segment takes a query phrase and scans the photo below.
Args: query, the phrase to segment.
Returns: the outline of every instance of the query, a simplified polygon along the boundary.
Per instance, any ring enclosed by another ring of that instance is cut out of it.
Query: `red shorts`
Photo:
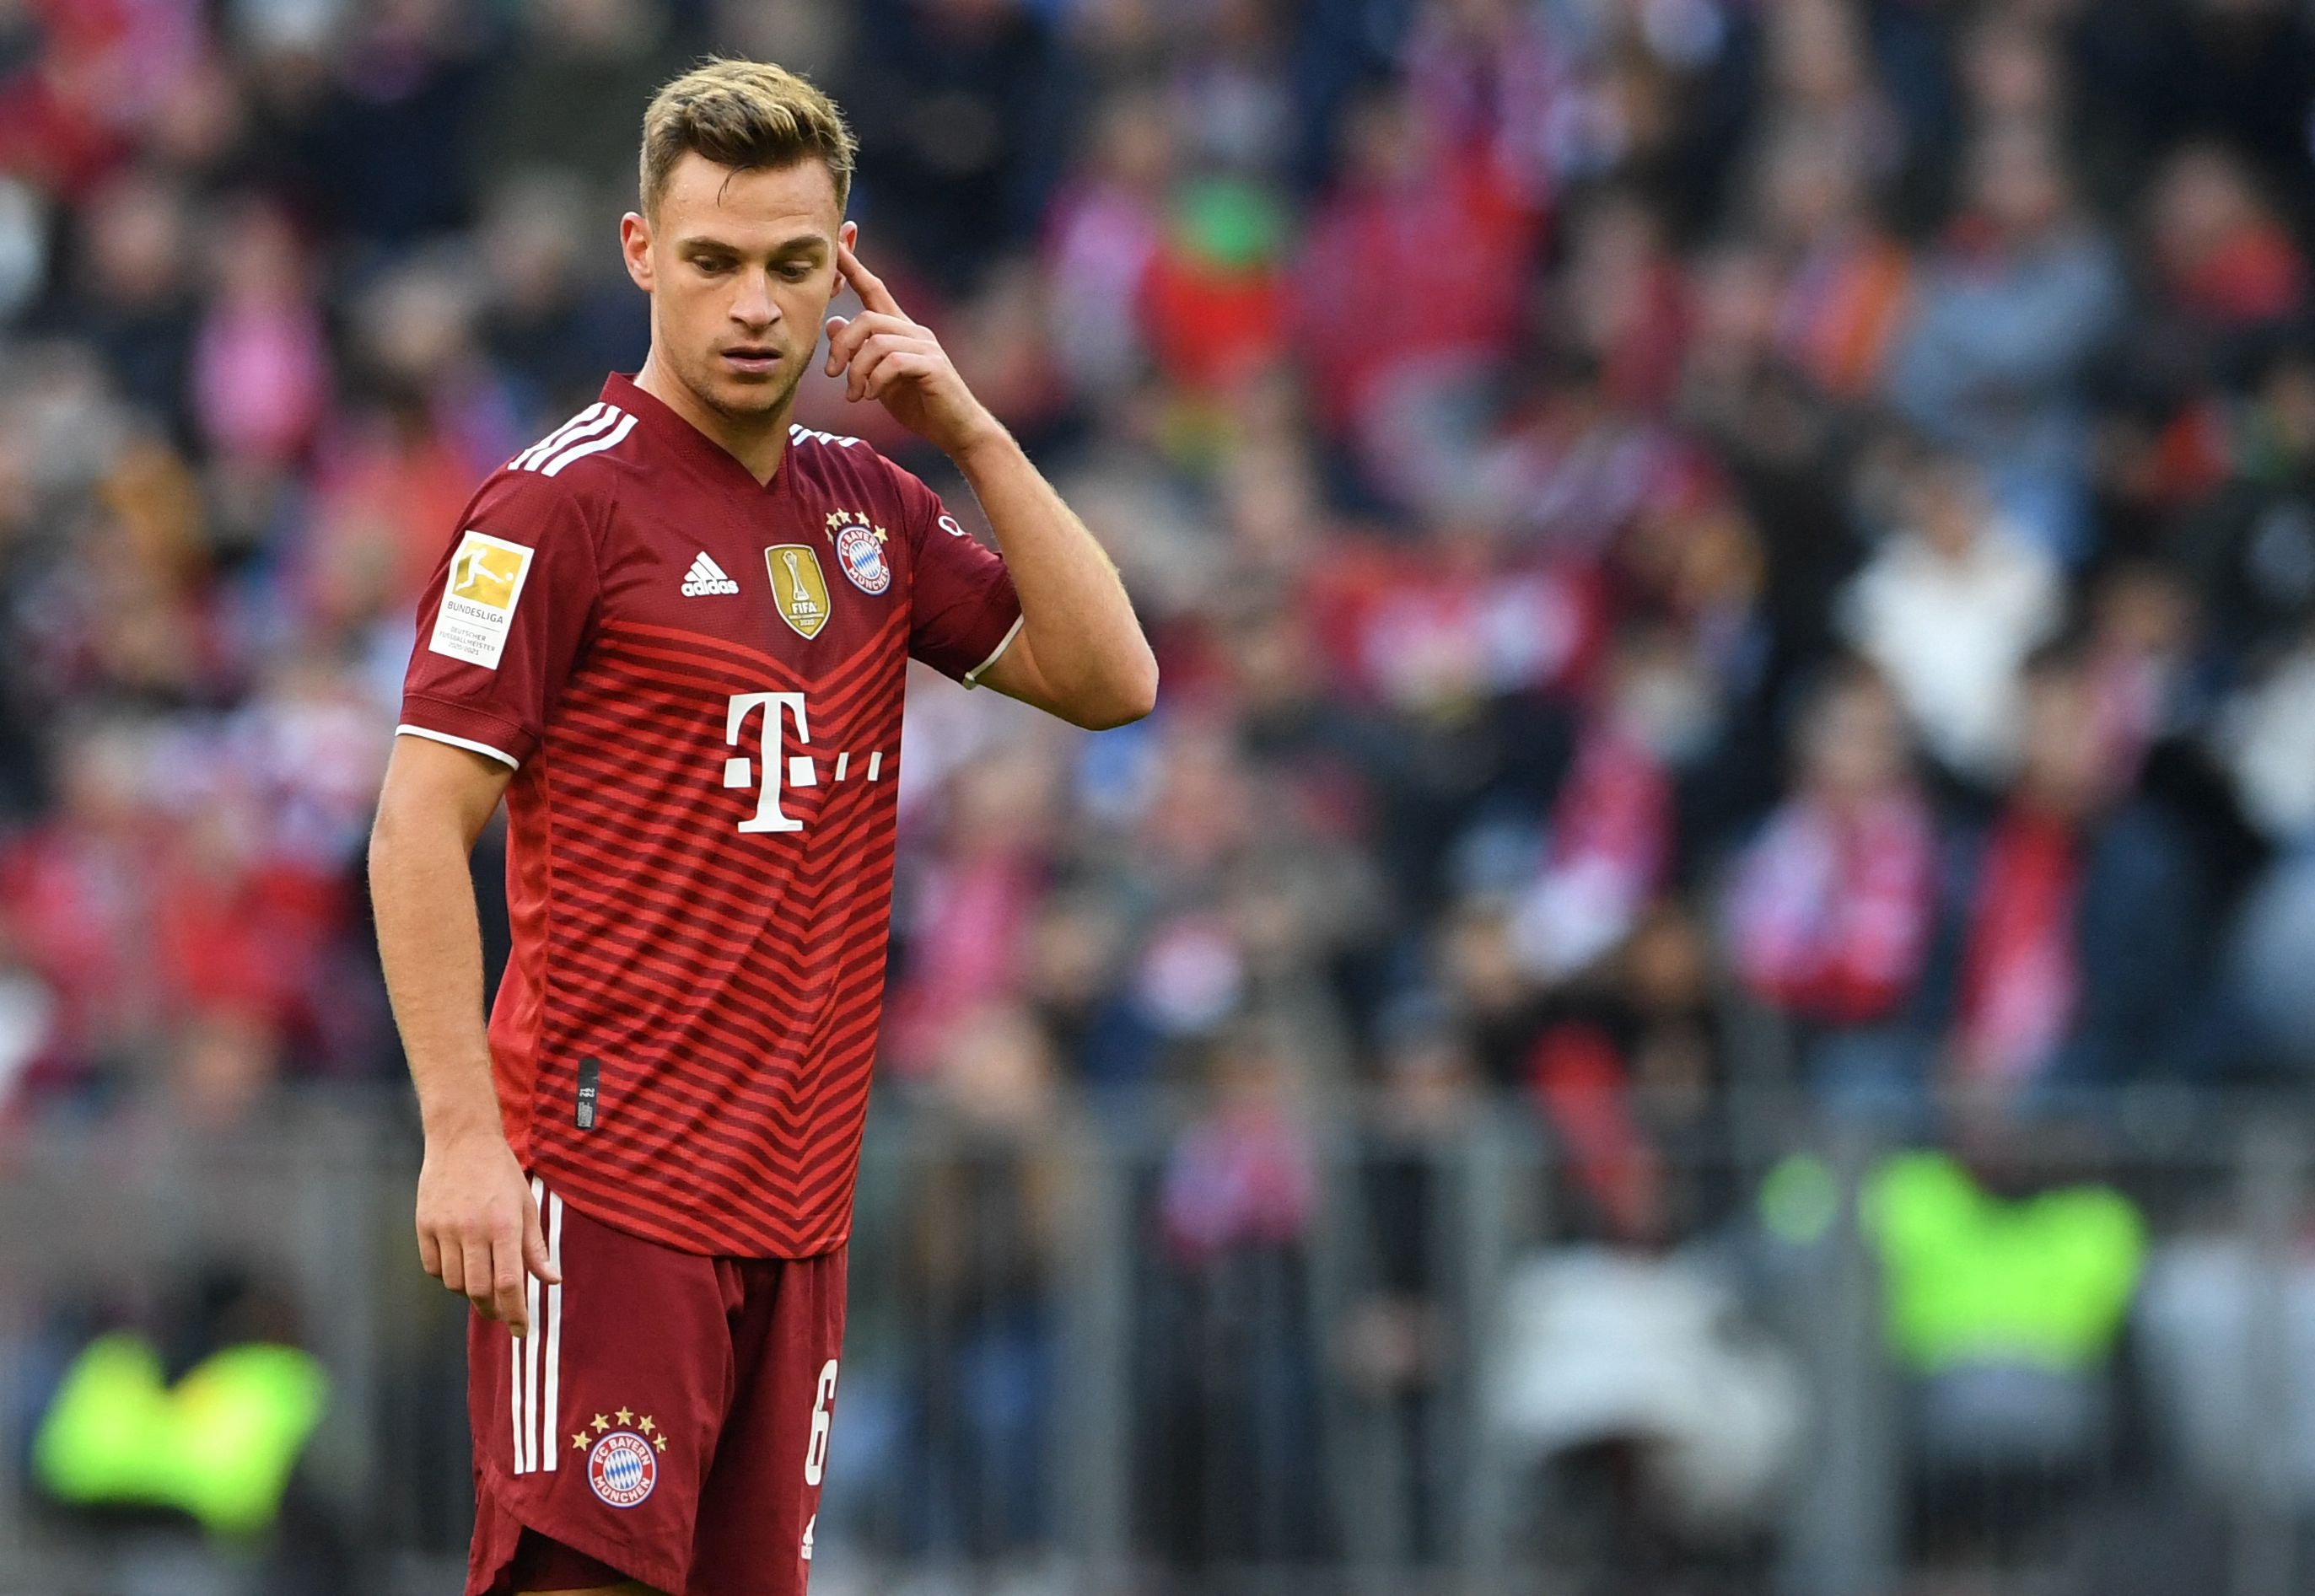
[[[835,1394],[845,1309],[846,1249],[801,1260],[712,1257],[679,1251],[623,1233],[579,1213],[534,1179],[533,1189],[563,1283],[529,1282],[530,1337],[473,1315],[469,1329],[470,1396],[477,1500],[467,1596],[495,1596],[521,1588],[510,1580],[602,1568],[680,1596],[801,1596],[805,1590]]]

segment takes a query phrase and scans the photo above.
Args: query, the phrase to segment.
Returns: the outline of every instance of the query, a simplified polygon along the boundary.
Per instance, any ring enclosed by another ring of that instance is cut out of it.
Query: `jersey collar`
[[[699,462],[708,472],[723,474],[749,491],[770,493],[778,490],[785,480],[788,452],[785,449],[771,478],[760,484],[736,457],[656,396],[641,388],[630,375],[613,372],[607,377],[599,398],[636,416],[642,427],[666,446]]]

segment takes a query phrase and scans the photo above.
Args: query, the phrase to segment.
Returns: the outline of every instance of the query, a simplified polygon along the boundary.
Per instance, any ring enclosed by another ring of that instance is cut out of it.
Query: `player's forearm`
[[[1112,726],[1140,718],[1154,707],[1158,669],[1113,562],[1008,433],[998,427],[955,456],[957,466],[980,502],[1004,555],[1022,606],[1024,632],[1033,638],[1038,666],[1068,718],[1083,726]]]
[[[382,808],[370,841],[369,871],[376,924],[387,989],[430,1139],[501,1132],[483,1014],[483,996],[479,922],[467,860],[469,846],[452,815],[402,812],[391,805]]]

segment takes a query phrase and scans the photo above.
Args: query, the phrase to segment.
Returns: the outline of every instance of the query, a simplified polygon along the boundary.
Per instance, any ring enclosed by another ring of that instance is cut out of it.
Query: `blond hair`
[[[696,153],[716,164],[740,169],[776,168],[811,158],[823,162],[833,182],[839,208],[847,201],[857,143],[833,101],[802,76],[769,63],[715,57],[662,85],[644,113],[641,155],[640,189],[643,215],[652,216],[673,168],[686,153]]]

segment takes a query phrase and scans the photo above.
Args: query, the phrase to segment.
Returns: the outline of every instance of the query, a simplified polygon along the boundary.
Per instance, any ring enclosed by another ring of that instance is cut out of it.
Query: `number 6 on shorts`
[[[804,1467],[804,1481],[809,1487],[820,1485],[827,1454],[832,1417],[829,1405],[833,1398],[838,1380],[838,1361],[831,1359],[822,1367],[818,1378],[812,1426]]]

